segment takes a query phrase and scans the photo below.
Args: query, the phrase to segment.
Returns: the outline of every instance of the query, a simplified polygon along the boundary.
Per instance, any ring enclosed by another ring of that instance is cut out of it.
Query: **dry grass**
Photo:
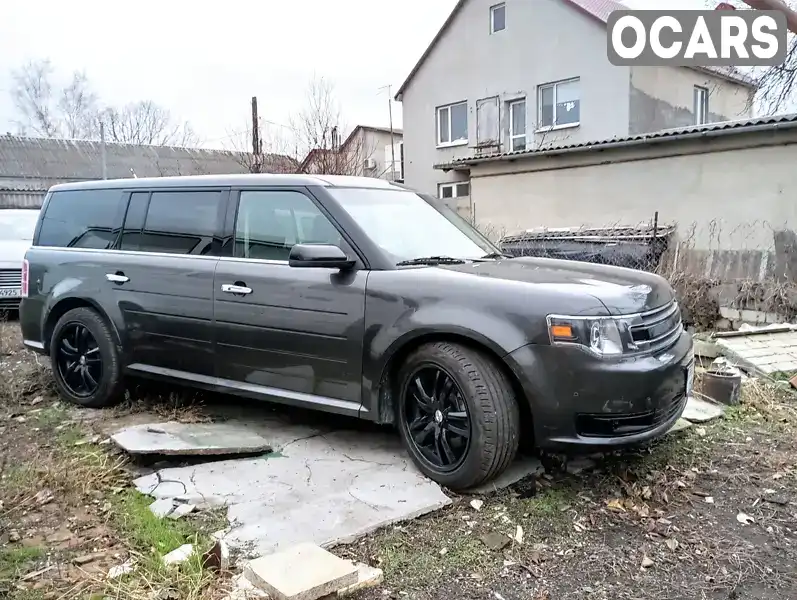
[[[55,401],[49,370],[41,359],[22,348],[16,323],[0,324],[0,596],[25,600],[54,600],[78,598],[114,598],[136,600],[168,598],[195,600],[216,596],[224,580],[217,573],[204,567],[200,554],[211,546],[209,533],[223,527],[227,521],[218,512],[204,511],[178,521],[156,518],[148,508],[152,500],[129,487],[134,471],[128,457],[94,432],[80,411]],[[202,418],[197,403],[174,395],[157,408],[165,418]],[[178,567],[164,567],[161,556],[185,543],[193,543],[199,553]],[[107,418],[113,418],[126,411],[145,410],[160,399],[136,398],[114,411],[107,411]],[[107,579],[108,569],[130,560],[135,564],[134,572],[115,579]],[[102,413],[90,423],[99,428]]]

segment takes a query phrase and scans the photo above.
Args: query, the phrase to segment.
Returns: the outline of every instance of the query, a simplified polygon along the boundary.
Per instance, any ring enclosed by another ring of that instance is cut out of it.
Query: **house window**
[[[526,149],[526,99],[514,101],[509,103],[509,131],[510,147],[511,151],[521,151]]]
[[[467,144],[468,136],[468,128],[467,101],[437,108],[437,145],[441,146]]]
[[[542,129],[566,126],[570,127],[580,125],[580,80],[576,78],[539,86],[539,119],[538,129]]]
[[[709,122],[709,89],[699,86],[695,86],[693,95],[694,101],[694,105],[695,125],[701,125]]]
[[[466,197],[470,195],[470,185],[467,181],[463,183],[447,183],[438,185],[438,196],[442,199],[449,199],[453,198]]]
[[[490,11],[491,33],[493,34],[502,31],[506,28],[506,6],[504,2],[491,7]]]

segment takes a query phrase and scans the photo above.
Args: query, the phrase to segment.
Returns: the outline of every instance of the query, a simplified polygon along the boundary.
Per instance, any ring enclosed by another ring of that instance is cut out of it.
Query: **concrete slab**
[[[244,454],[271,451],[271,444],[244,423],[189,423],[168,422],[153,424],[145,424],[128,427],[117,432],[110,437],[116,444],[129,453],[139,455],[155,454],[162,455],[221,455]]]
[[[396,435],[374,430],[343,430],[323,433],[273,417],[262,421],[252,420],[252,426],[261,436],[272,441],[276,453],[251,458],[233,459],[165,469],[135,480],[136,489],[157,498],[177,498],[200,507],[226,505],[231,529],[224,537],[226,542],[249,556],[268,554],[297,542],[311,542],[323,546],[352,541],[380,527],[419,516],[446,506],[451,502],[438,485],[425,477],[414,467]]]
[[[704,423],[718,418],[723,415],[725,408],[721,405],[694,397],[690,397],[687,402],[682,418],[692,423]]]
[[[684,430],[692,426],[692,423],[688,420],[682,417],[682,418],[678,419],[671,429],[666,433],[672,433]]]
[[[314,600],[358,583],[358,568],[350,561],[344,560],[313,544],[307,543],[289,547],[279,552],[250,561],[244,569],[244,574],[250,582],[277,600]]]
[[[517,459],[498,477],[492,481],[477,487],[470,489],[466,493],[479,495],[496,492],[516,483],[529,476],[540,474],[544,473],[544,468],[541,462],[538,458],[531,456],[522,456]]]
[[[363,563],[356,563],[357,573],[357,583],[338,590],[337,595],[340,598],[349,596],[364,589],[377,586],[383,582],[384,577],[382,569],[375,568]]]

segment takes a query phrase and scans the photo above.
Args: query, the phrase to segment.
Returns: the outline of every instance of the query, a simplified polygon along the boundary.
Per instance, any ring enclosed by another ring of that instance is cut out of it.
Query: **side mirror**
[[[349,258],[342,249],[335,245],[319,244],[296,244],[291,249],[289,256],[289,267],[317,268],[340,269],[350,269],[355,265],[355,261]]]

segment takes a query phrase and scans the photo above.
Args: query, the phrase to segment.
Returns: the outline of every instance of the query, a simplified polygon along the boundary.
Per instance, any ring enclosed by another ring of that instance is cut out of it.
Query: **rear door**
[[[214,271],[222,248],[221,234],[229,191],[221,188],[132,190],[114,262],[104,273],[106,283],[113,291],[123,320],[128,342],[129,366],[132,370],[183,377],[193,374],[212,376],[214,369],[213,290]]]
[[[234,232],[234,256],[222,258],[215,272],[215,315],[217,326],[218,375],[235,386],[256,396],[264,396],[298,405],[356,415],[361,407],[362,363],[365,289],[368,272],[360,268],[350,272],[318,268],[293,268],[288,265],[289,252],[294,243],[323,243],[339,245],[350,257],[357,257],[331,220],[306,190],[299,188],[232,191],[233,204],[238,210],[230,220],[230,233]]]

